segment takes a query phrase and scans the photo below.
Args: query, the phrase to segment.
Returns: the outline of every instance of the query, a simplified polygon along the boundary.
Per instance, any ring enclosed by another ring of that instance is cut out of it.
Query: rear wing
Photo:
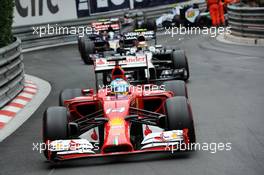
[[[143,68],[143,69],[147,68],[148,65],[146,56],[145,55],[141,55],[139,56],[125,56],[124,59],[123,59],[119,61],[119,65],[125,70],[133,69],[138,68]],[[95,72],[96,73],[104,72],[113,70],[116,65],[116,60],[112,58],[98,58],[94,60]]]
[[[144,36],[147,40],[156,39],[156,35],[155,31],[148,31],[145,29],[138,29],[132,32],[125,33],[122,35],[126,38],[125,39],[129,40],[129,39],[133,40],[131,39],[136,39],[140,36]]]
[[[155,42],[156,45],[157,43],[157,41],[156,32],[152,30],[147,31],[149,30],[146,29],[136,29],[138,30],[134,30],[133,32],[124,33],[123,36],[124,40],[134,40],[138,39],[139,36],[144,36],[147,41],[152,40],[156,41]]]

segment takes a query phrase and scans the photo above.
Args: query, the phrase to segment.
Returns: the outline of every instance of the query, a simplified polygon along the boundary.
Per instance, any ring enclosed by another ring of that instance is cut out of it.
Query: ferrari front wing
[[[90,143],[88,140],[84,139],[60,140],[56,140],[49,142],[47,147],[48,149],[48,159],[51,161],[61,161],[82,158],[96,157],[111,156],[118,155],[135,154],[151,152],[171,152],[177,150],[183,143],[186,144],[190,142],[187,135],[188,130],[183,130],[176,130],[151,133],[146,136],[141,143],[141,148],[138,150],[134,150],[127,152],[113,152],[107,153],[101,152],[98,143]]]

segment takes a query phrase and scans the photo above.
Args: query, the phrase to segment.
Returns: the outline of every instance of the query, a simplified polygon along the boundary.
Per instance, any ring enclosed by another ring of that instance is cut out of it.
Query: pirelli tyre
[[[212,26],[212,22],[210,18],[211,17],[209,17],[206,15],[199,15],[195,20],[195,25],[201,28],[206,27],[211,27]]]
[[[72,98],[83,96],[82,90],[78,88],[74,89],[65,89],[61,91],[59,98],[59,104],[60,106],[64,106],[64,102],[67,100],[74,99]]]
[[[68,122],[67,109],[64,107],[50,107],[45,111],[43,119],[43,142],[47,144],[49,140],[49,142],[52,141],[56,140],[67,139],[69,138],[68,133]],[[48,159],[48,149],[44,150],[44,156]],[[46,149],[47,147],[47,145],[46,144]]]
[[[194,125],[191,108],[186,97],[180,96],[176,96],[178,97],[173,97],[166,100],[165,106],[166,114],[166,119],[165,126],[166,130],[177,130],[188,129],[188,135],[190,144],[191,143],[195,143],[196,141],[196,139]]]
[[[89,65],[94,63],[93,62],[93,61],[91,57],[90,58],[90,54],[93,54],[94,52],[94,45],[93,41],[88,38],[83,37],[82,39],[78,39],[78,45],[81,57],[84,63]]]
[[[183,72],[182,80],[187,81],[189,79],[190,75],[189,69],[188,60],[185,54],[184,50],[176,50],[172,52],[172,68],[175,69],[184,69],[184,74]]]
[[[167,29],[171,28],[172,26],[172,22],[170,21],[163,21],[162,23],[162,27],[166,28]]]
[[[169,91],[173,92],[174,96],[182,96],[188,98],[188,96],[187,87],[185,82],[181,80],[173,80],[169,81],[166,81],[161,84],[163,85],[165,90],[168,91]]]
[[[78,40],[78,49],[81,55],[81,49],[82,51],[84,40],[83,42],[84,38],[85,37],[80,37],[79,35]]]
[[[154,20],[150,20],[150,19],[146,21],[145,27],[147,30],[156,31],[157,29],[156,22]]]

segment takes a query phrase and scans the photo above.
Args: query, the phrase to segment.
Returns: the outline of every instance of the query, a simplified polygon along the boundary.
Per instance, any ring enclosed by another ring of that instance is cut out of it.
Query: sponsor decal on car
[[[109,122],[110,126],[120,126],[124,125],[124,119],[120,118],[113,118],[115,119],[111,119]]]
[[[146,57],[144,56],[136,56],[138,57],[133,56],[129,56],[125,58],[127,59],[123,61],[120,61],[121,66],[123,64],[139,63],[145,63],[146,61]],[[97,66],[102,66],[113,65],[116,64],[112,61],[107,61],[107,59],[103,58],[98,58],[100,59],[96,59],[95,64]]]

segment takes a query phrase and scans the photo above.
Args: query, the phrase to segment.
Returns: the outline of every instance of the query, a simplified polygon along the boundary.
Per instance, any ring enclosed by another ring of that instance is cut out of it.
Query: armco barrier
[[[17,38],[16,41],[10,45],[2,48],[0,48],[0,109],[14,98],[23,90],[24,84],[24,68],[23,61],[22,63],[23,58],[21,54],[21,41]]]
[[[57,44],[58,43],[62,43],[66,42],[77,41],[76,36],[72,35],[50,35],[41,37],[41,38],[37,35],[33,35],[33,30],[32,25],[27,26],[17,27],[13,29],[13,33],[22,40],[22,47],[23,49],[41,46]],[[86,26],[93,21],[100,18],[115,17],[122,17],[126,11],[122,10],[117,10],[119,11],[109,12],[104,12],[99,14],[95,14],[91,16],[72,20],[49,23],[51,25],[56,25],[63,27],[75,26],[76,27],[82,26]],[[143,11],[146,18],[148,19],[152,19],[157,17],[164,13],[167,13],[172,7],[172,5],[167,5],[163,6],[155,7],[152,8],[140,9],[140,11]],[[180,4],[183,4],[181,5],[187,4],[198,3],[201,8],[204,8],[204,1],[201,2],[196,0],[194,1],[188,1]],[[48,24],[46,24],[39,24],[35,26],[44,26]]]
[[[264,7],[249,7],[244,5],[238,4],[234,5],[229,5],[227,9],[228,9],[229,24],[231,28],[232,35],[240,36],[243,37],[260,38],[264,38]]]

